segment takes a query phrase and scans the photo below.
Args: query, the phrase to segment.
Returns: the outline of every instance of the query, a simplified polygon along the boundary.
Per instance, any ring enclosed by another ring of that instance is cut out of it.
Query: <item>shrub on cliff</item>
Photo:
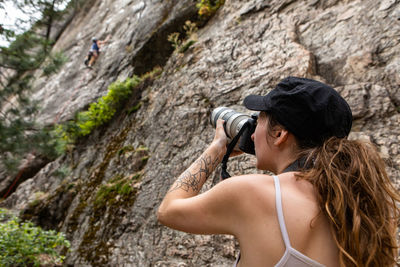
[[[138,85],[141,81],[140,77],[134,76],[132,78],[128,78],[124,81],[117,81],[111,84],[108,88],[108,93],[104,96],[100,97],[97,102],[91,103],[88,110],[77,113],[75,120],[57,125],[53,133],[54,142],[57,144],[57,149],[61,153],[65,150],[67,146],[73,144],[80,137],[88,135],[96,128],[110,121],[114,115],[121,103],[130,96],[134,87]]]
[[[198,13],[201,18],[205,18],[203,19],[209,18],[214,15],[219,8],[225,3],[225,0],[199,0],[199,1],[196,6],[198,9]]]
[[[133,78],[127,78],[124,82],[118,81],[114,82],[109,86],[107,95],[99,98],[97,102],[90,104],[88,111],[83,111],[78,114],[78,119],[77,124],[79,128],[78,136],[85,136],[92,132],[93,129],[111,120],[115,113],[119,104],[129,96],[131,95],[132,89],[140,83],[141,79],[136,76],[131,77]]]
[[[162,68],[156,67],[154,70],[139,77],[135,75],[131,78],[128,78],[124,81],[116,81],[109,85],[107,94],[96,101],[98,102],[91,103],[88,110],[77,113],[74,121],[72,121],[57,125],[52,133],[53,142],[60,154],[64,152],[69,145],[73,145],[78,138],[89,135],[96,128],[110,121],[123,102],[132,94],[134,88],[140,85],[144,81],[148,79],[150,80],[154,79],[162,72]],[[132,112],[140,107],[140,102],[129,111]]]

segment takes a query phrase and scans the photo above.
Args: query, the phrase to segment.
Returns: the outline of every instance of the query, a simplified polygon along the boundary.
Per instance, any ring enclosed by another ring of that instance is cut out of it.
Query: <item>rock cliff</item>
[[[388,164],[388,171],[398,187],[400,170],[400,2],[396,0],[312,0],[296,1],[228,0],[209,21],[201,20],[197,14],[196,2],[189,0],[128,0],[90,0],[80,13],[76,14],[57,41],[54,50],[63,51],[69,59],[60,72],[48,78],[42,77],[38,79],[33,97],[42,103],[41,124],[50,125],[71,119],[76,111],[85,109],[99,97],[105,94],[111,82],[150,71],[157,65],[164,69],[159,78],[143,83],[110,122],[79,142],[70,152],[41,168],[38,173],[20,185],[1,205],[20,211],[21,215],[46,228],[65,232],[72,245],[66,259],[66,266],[231,266],[237,251],[237,244],[231,236],[204,236],[181,233],[162,226],[156,221],[156,210],[162,198],[175,178],[196,158],[212,139],[213,131],[208,120],[212,109],[219,106],[228,106],[244,111],[241,105],[244,97],[251,93],[264,94],[281,79],[289,75],[313,78],[330,84],[348,101],[353,111],[354,122],[351,137],[368,139],[376,144]],[[198,23],[197,41],[182,53],[174,51],[166,36],[174,32],[184,32],[182,27],[187,20]],[[108,34],[112,35],[110,43],[105,46],[93,70],[86,69],[83,64],[92,37],[105,38]],[[253,157],[242,156],[229,163],[230,172],[234,174],[255,172]],[[213,174],[207,187],[218,181],[218,174]],[[118,190],[127,184],[127,191]],[[141,108],[132,112],[134,105]]]

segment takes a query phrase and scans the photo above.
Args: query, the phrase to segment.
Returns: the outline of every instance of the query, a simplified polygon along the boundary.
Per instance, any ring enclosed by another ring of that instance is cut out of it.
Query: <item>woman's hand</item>
[[[220,119],[217,120],[215,135],[213,140],[211,144],[211,146],[216,146],[219,151],[224,154],[226,153],[227,145],[227,141],[228,141],[224,128],[224,120]]]
[[[217,122],[215,135],[212,144],[213,146],[213,144],[220,149],[220,153],[224,155],[226,154],[228,143],[228,139],[225,132],[224,125],[225,121],[221,119],[218,119]],[[230,157],[238,156],[239,155],[243,154],[243,152],[241,151],[233,150],[230,155]]]

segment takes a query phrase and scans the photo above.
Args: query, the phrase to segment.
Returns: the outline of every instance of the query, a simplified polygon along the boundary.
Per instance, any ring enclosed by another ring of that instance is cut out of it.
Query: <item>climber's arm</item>
[[[99,46],[101,46],[107,43],[111,37],[111,35],[108,35],[105,40],[100,40],[97,42]]]

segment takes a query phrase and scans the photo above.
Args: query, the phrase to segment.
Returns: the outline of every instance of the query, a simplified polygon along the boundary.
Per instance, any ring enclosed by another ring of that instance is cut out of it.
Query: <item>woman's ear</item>
[[[287,141],[289,133],[286,129],[282,128],[279,129],[274,132],[275,137],[274,144],[275,145],[279,146],[280,145]]]

